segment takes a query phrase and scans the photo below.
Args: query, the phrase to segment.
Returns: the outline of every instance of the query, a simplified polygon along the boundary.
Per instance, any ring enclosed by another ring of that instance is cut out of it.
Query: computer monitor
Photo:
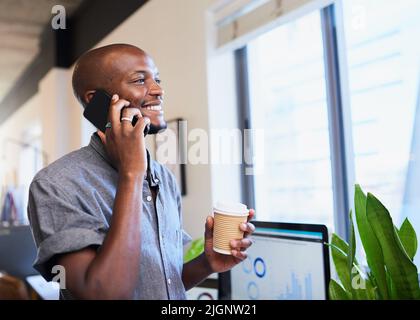
[[[252,221],[256,228],[252,237],[254,241],[253,245],[248,249],[248,258],[228,272],[219,275],[219,299],[246,300],[325,300],[328,296],[328,284],[330,279],[329,248],[324,244],[328,242],[328,234],[326,226],[322,225],[279,223]]]
[[[24,280],[28,276],[38,274],[38,273],[32,266],[37,254],[37,250],[33,239],[30,227],[26,225],[22,226],[0,227],[0,271],[6,272],[8,274]]]

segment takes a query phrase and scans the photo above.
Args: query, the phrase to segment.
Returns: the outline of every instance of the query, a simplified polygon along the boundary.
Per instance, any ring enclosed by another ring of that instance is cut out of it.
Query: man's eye
[[[161,84],[162,81],[159,79],[155,79],[155,81],[157,84]]]
[[[144,84],[145,83],[145,79],[141,79],[143,78],[136,80],[136,82],[140,84]]]

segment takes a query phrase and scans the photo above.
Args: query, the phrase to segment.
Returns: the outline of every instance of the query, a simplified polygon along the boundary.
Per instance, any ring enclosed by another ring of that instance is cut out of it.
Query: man
[[[207,217],[205,228],[205,252],[191,262],[183,264],[183,245],[191,239],[182,228],[181,199],[175,178],[167,169],[151,159],[145,147],[143,132],[146,125],[150,123],[150,133],[155,133],[166,126],[162,112],[163,93],[157,69],[152,59],[142,50],[131,45],[117,44],[98,48],[84,54],[78,61],[73,74],[73,86],[76,97],[85,108],[97,89],[102,89],[113,95],[108,117],[109,121],[105,133],[98,131],[92,135],[90,144],[61,158],[37,174],[30,187],[28,213],[38,251],[34,267],[49,281],[56,275],[52,271],[55,265],[64,266],[66,288],[61,290],[61,299],[185,299],[185,291],[195,286],[212,273],[227,271],[247,257],[245,251],[252,243],[248,237],[232,241],[232,256],[222,255],[213,251],[212,246],[213,217]],[[249,222],[240,226],[247,236],[254,231],[254,226]],[[130,120],[135,116],[140,117],[134,127]],[[251,209],[248,222],[255,214]]]

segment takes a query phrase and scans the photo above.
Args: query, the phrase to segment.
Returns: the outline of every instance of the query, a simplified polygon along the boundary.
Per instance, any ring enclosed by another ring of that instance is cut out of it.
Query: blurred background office
[[[82,109],[72,94],[71,79],[74,63],[82,53],[92,48],[113,43],[131,43],[149,52],[159,68],[165,91],[165,116],[167,120],[182,119],[187,121],[189,130],[199,128],[210,135],[208,155],[216,154],[220,146],[210,132],[217,129],[254,129],[263,131],[263,143],[255,146],[252,140],[234,145],[232,136],[220,137],[227,145],[226,152],[257,159],[253,164],[240,162],[186,163],[181,179],[184,184],[183,207],[185,228],[195,240],[203,235],[205,217],[210,213],[214,201],[225,199],[242,202],[256,209],[258,220],[264,221],[326,224],[330,230],[348,239],[349,212],[353,205],[354,184],[359,183],[363,189],[376,195],[389,210],[397,226],[408,216],[416,231],[420,233],[420,42],[420,0],[123,0],[64,0],[59,3],[65,10],[65,29],[53,29],[52,21],[63,11],[53,9],[57,2],[50,0],[0,0],[0,225],[1,241],[8,241],[13,226],[27,226],[26,205],[29,184],[36,172],[65,154],[87,144],[94,129],[82,116]],[[187,149],[197,141],[197,135],[186,138]],[[0,262],[13,252],[2,247]],[[150,150],[155,149],[155,137],[148,136]],[[22,271],[18,278],[29,276],[30,271]],[[263,170],[249,175],[256,166]],[[28,253],[20,261],[28,263]],[[418,255],[414,261],[420,266]]]

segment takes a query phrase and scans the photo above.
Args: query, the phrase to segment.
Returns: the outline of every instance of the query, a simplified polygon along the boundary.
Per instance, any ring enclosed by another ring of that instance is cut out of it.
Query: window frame
[[[324,53],[324,63],[326,79],[328,116],[330,144],[332,183],[335,233],[347,240],[349,235],[349,213],[353,206],[354,171],[354,165],[351,122],[351,114],[345,50],[344,27],[342,16],[342,0],[338,0],[328,6],[319,8],[321,18]],[[247,45],[235,50],[235,67],[237,90],[237,106],[240,130],[250,129],[251,108],[249,94],[248,60]],[[250,166],[242,162],[241,171],[242,201],[255,208],[254,175],[246,175],[246,169]],[[252,141],[244,142],[243,148],[244,152],[252,152]]]

